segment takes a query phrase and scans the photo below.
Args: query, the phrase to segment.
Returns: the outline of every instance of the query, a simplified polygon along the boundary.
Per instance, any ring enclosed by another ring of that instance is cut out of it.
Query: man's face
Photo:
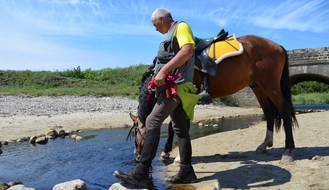
[[[157,18],[159,19],[152,19],[152,22],[157,31],[163,34],[167,33],[167,31],[165,27],[164,20],[162,17]]]

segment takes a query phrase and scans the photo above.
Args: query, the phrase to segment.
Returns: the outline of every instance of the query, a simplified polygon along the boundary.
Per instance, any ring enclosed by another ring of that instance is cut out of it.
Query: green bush
[[[329,85],[327,84],[322,83],[314,81],[309,81],[305,82],[302,82],[292,86],[291,89],[292,95],[296,95],[306,93],[329,93]]]
[[[69,70],[52,72],[48,71],[38,71],[34,72],[30,71],[0,71],[0,85],[1,89],[0,93],[11,94],[13,95],[23,93],[35,96],[52,95],[72,95],[70,94],[80,95],[113,96],[111,95],[137,97],[142,74],[146,71],[149,65],[142,65],[133,66],[126,68],[115,68],[117,69],[108,68],[100,70],[93,70],[89,69],[83,70],[79,67]]]
[[[24,93],[34,96],[57,95],[84,95],[107,96],[127,96],[135,99],[138,95],[139,86],[141,85],[141,75],[148,69],[149,65],[139,64],[141,65],[132,66],[125,68],[108,68],[100,70],[93,70],[89,69],[83,70],[79,66],[70,70],[52,72],[48,71],[14,71],[10,70],[4,71],[0,70],[0,93],[2,94],[15,95]],[[329,104],[329,85],[317,82],[310,81],[308,82],[303,82],[292,86],[293,102],[294,104],[325,103]],[[237,100],[233,99],[233,95],[213,101],[216,104],[223,104],[231,106],[238,106]]]
[[[73,70],[67,70],[62,72],[58,72],[61,73],[59,74],[65,77],[69,77],[73,78],[84,79],[85,77],[85,71],[82,71],[79,65],[78,67],[71,69]]]

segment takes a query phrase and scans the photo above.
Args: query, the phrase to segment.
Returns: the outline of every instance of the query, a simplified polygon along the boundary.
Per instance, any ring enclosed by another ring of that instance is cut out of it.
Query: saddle
[[[202,72],[210,75],[211,76],[216,76],[218,73],[218,69],[217,64],[224,59],[228,57],[238,55],[243,52],[243,48],[240,42],[237,41],[234,35],[228,38],[228,32],[222,29],[217,35],[211,38],[205,39],[194,37],[196,43],[195,52],[195,67]]]
[[[202,71],[203,78],[201,83],[201,87],[199,95],[201,95],[201,98],[198,103],[201,104],[209,104],[212,100],[211,96],[208,93],[208,89],[209,85],[207,80],[207,76],[216,76],[218,73],[218,69],[217,64],[221,62],[224,59],[228,57],[238,55],[243,52],[243,47],[240,42],[238,42],[234,35],[228,38],[228,33],[223,28],[217,35],[212,38],[205,39],[201,39],[196,37],[194,39],[196,43],[195,52],[195,69]]]

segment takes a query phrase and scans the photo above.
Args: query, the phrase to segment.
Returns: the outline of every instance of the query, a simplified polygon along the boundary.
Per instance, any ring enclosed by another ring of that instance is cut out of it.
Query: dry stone
[[[88,190],[87,186],[86,186],[85,182],[79,179],[75,179],[77,180],[74,180],[58,184],[54,186],[52,190]]]

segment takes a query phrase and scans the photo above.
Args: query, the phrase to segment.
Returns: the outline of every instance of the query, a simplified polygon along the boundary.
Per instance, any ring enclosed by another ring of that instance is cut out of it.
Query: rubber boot
[[[167,178],[167,182],[172,183],[186,184],[191,183],[195,183],[197,180],[197,178],[194,171],[193,167],[190,165],[180,165],[180,169],[178,173],[175,175],[171,177]]]
[[[118,170],[113,173],[116,178],[120,179],[126,183],[130,184],[130,185],[139,187],[144,188],[150,188],[152,185],[152,181],[149,177],[149,167],[147,167],[141,164],[138,164],[133,171],[123,172]]]

